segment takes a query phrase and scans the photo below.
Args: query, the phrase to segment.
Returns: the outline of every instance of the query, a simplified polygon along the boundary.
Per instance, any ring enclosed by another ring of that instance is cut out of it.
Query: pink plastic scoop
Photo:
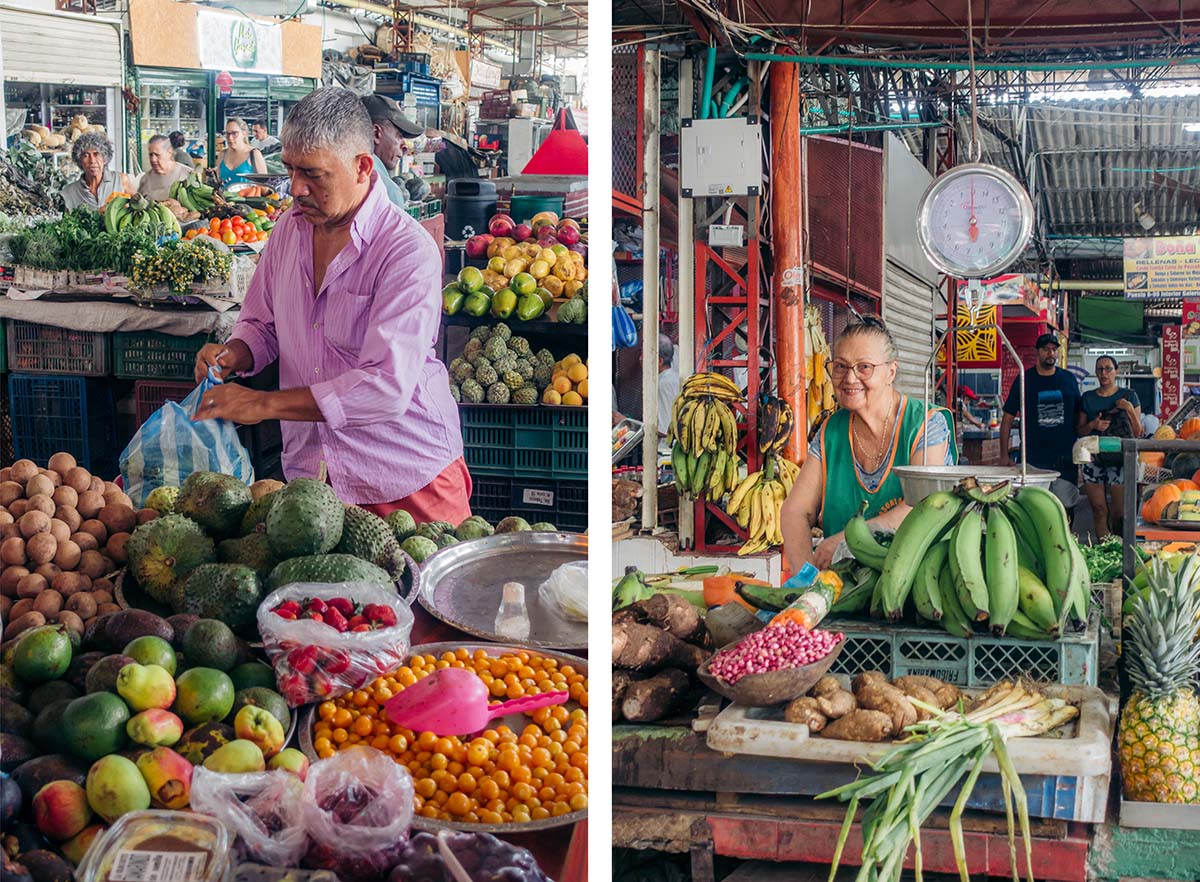
[[[440,736],[461,735],[483,730],[491,719],[515,713],[521,713],[566,702],[569,696],[567,691],[548,692],[510,700],[489,707],[490,693],[487,686],[475,673],[463,668],[447,667],[436,671],[404,689],[384,704],[389,721],[419,732],[431,731]]]

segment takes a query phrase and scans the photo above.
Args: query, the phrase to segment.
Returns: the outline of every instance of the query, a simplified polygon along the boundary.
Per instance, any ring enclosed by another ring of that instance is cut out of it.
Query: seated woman
[[[912,508],[904,502],[901,484],[892,467],[911,464],[952,465],[958,461],[951,413],[944,408],[925,404],[894,389],[898,367],[896,343],[882,321],[870,317],[847,327],[834,343],[828,369],[833,381],[839,409],[827,420],[809,448],[808,455],[781,511],[785,551],[792,570],[797,572],[808,561],[821,568],[829,566],[849,520],[857,514],[864,500],[868,505],[866,515],[872,528],[894,530]],[[812,544],[812,528],[819,525],[825,536],[814,551]]]
[[[114,192],[134,193],[133,183],[127,175],[115,172],[109,166],[114,154],[112,142],[103,135],[94,132],[82,135],[73,144],[71,153],[72,161],[83,171],[80,178],[62,188],[61,195],[68,212],[82,205],[98,210],[102,208]]]

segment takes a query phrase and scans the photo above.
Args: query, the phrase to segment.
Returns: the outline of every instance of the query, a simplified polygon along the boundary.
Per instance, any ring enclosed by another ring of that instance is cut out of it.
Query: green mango
[[[472,316],[476,317],[480,317],[486,314],[490,306],[490,298],[481,292],[477,291],[468,295],[463,306],[463,311]]]
[[[457,284],[452,284],[444,287],[442,292],[443,312],[446,315],[456,315],[462,308],[466,298]]]
[[[554,297],[546,288],[538,287],[535,292],[542,300],[546,309],[548,309],[553,305]]]
[[[532,321],[537,319],[544,313],[546,306],[542,299],[536,293],[532,292],[522,296],[518,302],[517,309],[517,316],[520,321]]]
[[[507,287],[502,289],[492,298],[491,309],[491,314],[495,317],[504,320],[508,319],[516,308],[518,302],[518,298],[515,292],[510,288]]]

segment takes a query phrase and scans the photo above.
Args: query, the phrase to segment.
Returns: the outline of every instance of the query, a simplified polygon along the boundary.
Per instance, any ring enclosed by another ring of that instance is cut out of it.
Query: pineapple
[[[1118,745],[1124,796],[1130,800],[1165,803],[1200,804],[1200,698],[1192,681],[1200,672],[1200,641],[1197,637],[1197,620],[1200,615],[1200,555],[1193,555],[1173,574],[1168,564],[1158,559],[1151,561],[1148,591],[1136,600],[1126,628],[1124,655],[1132,692],[1121,714],[1118,730]]]

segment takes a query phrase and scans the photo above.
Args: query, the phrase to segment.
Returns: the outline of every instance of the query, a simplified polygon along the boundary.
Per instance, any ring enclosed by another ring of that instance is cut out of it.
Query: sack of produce
[[[407,657],[413,614],[393,588],[366,582],[320,583],[290,583],[268,595],[258,608],[257,622],[267,656],[274,668],[279,691],[292,707],[333,698],[354,690],[401,666]]]
[[[279,867],[295,867],[307,851],[308,842],[302,805],[304,783],[292,772],[284,770],[239,774],[215,772],[198,765],[193,772],[190,807],[195,811],[215,818],[228,829],[231,840],[235,840],[240,860],[258,862]]]
[[[333,870],[345,882],[381,879],[399,860],[408,838],[408,829],[414,814],[414,786],[408,769],[380,751],[366,747],[338,753],[311,766],[305,783],[302,804],[311,843],[304,865],[308,868]]]
[[[138,508],[143,507],[149,494],[160,486],[179,487],[190,474],[199,471],[211,471],[232,475],[249,485],[255,481],[250,454],[238,439],[235,423],[227,420],[191,421],[205,392],[221,382],[211,374],[181,402],[167,402],[146,420],[122,453],[119,460],[124,490]]]
[[[588,567],[586,561],[575,561],[557,567],[539,587],[538,592],[541,603],[556,615],[568,621],[586,622],[588,618],[588,602],[587,581]]]
[[[416,832],[409,841],[389,878],[389,882],[462,882],[463,878],[448,865],[450,860],[456,861],[469,882],[491,882],[502,879],[521,880],[525,882],[550,882],[531,852],[486,833],[443,830],[438,833]]]

